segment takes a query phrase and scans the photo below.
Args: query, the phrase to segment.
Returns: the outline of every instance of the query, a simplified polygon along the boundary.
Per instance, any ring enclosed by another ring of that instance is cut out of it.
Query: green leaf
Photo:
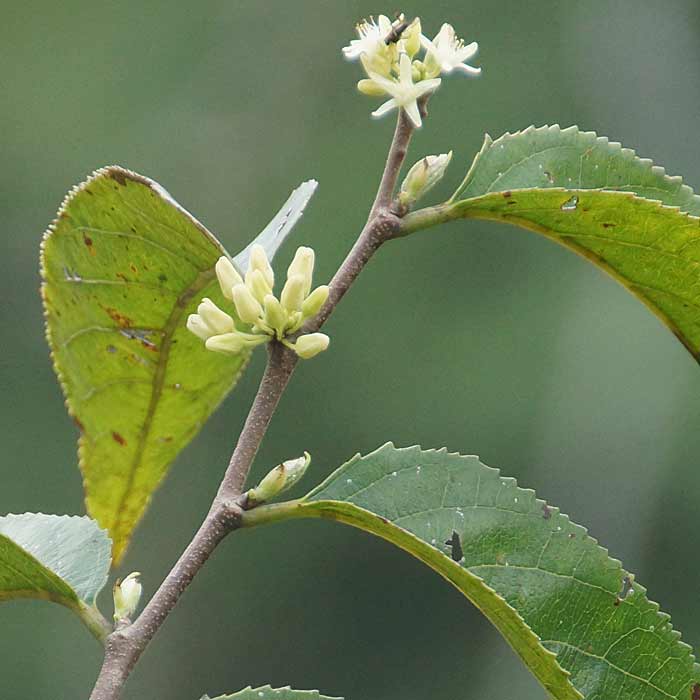
[[[478,458],[413,447],[400,450],[389,444],[364,457],[356,456],[302,500],[250,510],[244,517],[244,525],[297,517],[318,517],[339,521],[378,535],[411,553],[454,585],[489,618],[554,699],[575,698],[629,700],[691,699],[691,692],[700,693],[700,667],[658,606],[646,598],[646,591],[579,526],[507,477],[479,462]]]
[[[232,695],[218,696],[215,698],[210,698],[207,694],[200,700],[342,700],[342,698],[332,698],[328,696],[320,695],[318,691],[313,690],[309,691],[305,691],[293,690],[288,687],[274,689],[269,685],[257,688],[248,687]]]
[[[537,232],[583,256],[607,272],[648,306],[684,344],[696,360],[700,360],[700,287],[697,283],[700,255],[700,198],[677,177],[668,177],[663,169],[635,156],[634,152],[590,133],[582,133],[575,128],[543,127],[512,135],[508,134],[494,142],[487,138],[464,182],[449,202],[414,212],[403,219],[402,228],[404,234],[458,218],[475,218],[506,222]]]
[[[87,517],[29,514],[0,516],[0,601],[21,598],[43,599],[59,603],[77,612],[91,629],[96,625],[99,638],[103,636],[104,629],[98,621],[100,617],[95,608],[96,597],[107,581],[111,556],[111,543],[105,531],[99,528],[96,522]]]
[[[637,157],[635,152],[592,132],[581,132],[574,126],[562,130],[558,125],[537,128],[532,127],[514,134],[507,133],[494,142],[487,134],[483,146],[464,181],[454,194],[451,201],[480,197],[488,193],[529,188],[599,189],[632,192],[640,197],[656,200],[700,217],[700,197],[678,177],[667,176],[663,167],[653,165],[651,160]]]
[[[227,253],[213,235],[152,180],[115,166],[96,171],[87,181],[70,192],[46,236],[42,250],[43,295],[49,344],[69,410],[80,430],[79,455],[88,512],[108,530],[114,542],[114,564],[121,559],[135,527],[176,455],[185,447],[236,382],[247,363],[248,353],[233,357],[205,351],[200,341],[185,329],[185,320],[205,295],[224,305],[213,269],[217,258]],[[260,239],[271,258],[298,218],[317,184],[311,181],[295,191]],[[246,250],[233,260],[240,265],[248,259]]]

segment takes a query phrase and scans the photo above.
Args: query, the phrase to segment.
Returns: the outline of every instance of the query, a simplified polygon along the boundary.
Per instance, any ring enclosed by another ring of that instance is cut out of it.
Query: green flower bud
[[[238,284],[232,288],[232,297],[239,317],[244,323],[255,324],[263,314],[262,307],[245,284]]]
[[[318,313],[325,303],[329,294],[329,287],[326,285],[322,285],[313,290],[309,296],[303,302],[301,311],[304,318],[309,318],[314,316]]]
[[[328,336],[322,333],[310,333],[312,334],[303,335],[299,337],[294,345],[294,349],[297,355],[303,359],[309,359],[320,353],[328,348],[330,340]]]
[[[411,167],[402,184],[398,197],[400,203],[405,206],[410,206],[424,195],[442,179],[452,157],[452,150],[448,154],[426,156]]]
[[[288,315],[286,311],[282,306],[279,300],[273,294],[267,294],[264,299],[264,321],[269,327],[275,330],[278,338],[280,338],[284,332],[288,319]]]
[[[140,572],[133,572],[126,577],[123,581],[117,580],[114,585],[113,591],[114,607],[114,621],[126,620],[130,620],[137,608],[142,594],[142,586],[139,580]]]
[[[211,331],[210,335],[226,333],[230,332],[234,330],[234,321],[230,316],[220,309],[209,298],[204,298],[197,308],[198,314]]]
[[[302,478],[310,463],[310,454],[306,451],[303,457],[285,461],[270,471],[255,488],[249,490],[247,494],[249,505],[255,505],[268,501],[283,492],[289,489]]]
[[[232,300],[232,287],[243,282],[242,278],[228,257],[222,255],[217,262],[215,267],[216,275],[220,285],[223,294],[225,298]]]
[[[285,328],[285,334],[290,334],[296,332],[300,328],[303,323],[304,318],[301,311],[296,311],[289,314],[289,319]]]
[[[271,291],[274,286],[274,273],[263,247],[258,244],[254,244],[251,249],[249,268],[251,270],[259,270],[262,274]]]
[[[301,274],[295,274],[291,272],[291,265],[290,272],[286,283],[282,291],[280,300],[282,305],[287,312],[292,312],[300,310],[305,297],[307,293],[306,288],[306,278]]]

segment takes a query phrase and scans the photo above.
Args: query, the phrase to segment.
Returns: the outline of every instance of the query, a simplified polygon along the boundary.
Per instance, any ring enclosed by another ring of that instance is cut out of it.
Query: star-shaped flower
[[[441,72],[448,74],[457,69],[470,75],[480,75],[481,68],[468,65],[464,62],[475,56],[478,50],[478,44],[473,42],[465,46],[463,41],[456,37],[454,28],[449,23],[444,23],[439,32],[432,41],[425,36],[421,36],[421,42],[427,53],[425,64],[429,75],[437,75]]]
[[[371,56],[386,46],[385,42],[385,38],[391,32],[392,24],[388,17],[384,15],[380,15],[376,23],[374,19],[368,20],[364,20],[357,25],[356,29],[359,39],[351,40],[350,45],[343,48],[342,50],[345,57],[350,60],[354,60],[360,58],[363,54]]]
[[[376,117],[382,116],[395,108],[403,108],[416,128],[422,126],[422,121],[417,101],[421,97],[437,89],[441,82],[440,78],[434,78],[413,83],[411,60],[407,54],[403,53],[400,58],[400,70],[398,80],[390,80],[375,73],[371,74],[371,79],[392,97],[371,114]]]

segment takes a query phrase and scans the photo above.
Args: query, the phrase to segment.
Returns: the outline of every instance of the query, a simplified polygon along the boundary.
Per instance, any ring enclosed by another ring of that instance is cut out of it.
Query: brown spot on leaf
[[[127,443],[126,439],[116,431],[112,431],[112,436],[115,442],[124,447]]]
[[[127,328],[131,326],[133,322],[130,318],[121,313],[115,309],[111,307],[106,307],[105,310],[112,320],[121,328]]]
[[[691,688],[691,700],[700,700],[700,683],[694,683],[692,687]]]
[[[78,428],[81,432],[81,433],[84,432],[84,426],[83,424],[78,417],[73,417],[74,422]]]
[[[607,222],[602,224],[603,228],[607,228],[606,229],[610,228],[615,227],[615,224]]]
[[[504,193],[503,191],[503,196],[505,199],[509,199],[512,195],[512,192],[510,191],[505,191]]]
[[[132,272],[137,273],[138,270],[136,266],[132,263],[130,265],[130,270],[131,268]]]
[[[552,514],[552,511],[550,507],[545,503],[542,504],[543,518],[547,520],[551,518]]]
[[[91,237],[89,237],[84,231],[83,234],[83,240],[91,255],[94,256],[96,253],[95,249],[93,245],[93,241]]]

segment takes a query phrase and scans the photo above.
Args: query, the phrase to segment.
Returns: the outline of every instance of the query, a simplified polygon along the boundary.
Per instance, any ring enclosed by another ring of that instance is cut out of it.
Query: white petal
[[[411,102],[411,103],[404,105],[404,109],[407,115],[412,122],[416,128],[421,128],[422,122],[419,109],[416,101]]]
[[[400,79],[401,83],[405,83],[412,84],[412,65],[410,57],[406,53],[402,53],[400,59]]]
[[[431,51],[435,52],[436,48],[433,42],[425,35],[421,34],[420,38],[420,42],[423,48],[427,51]]]
[[[457,56],[460,62],[464,62],[468,60],[474,56],[478,51],[478,42],[473,42],[468,45],[463,47],[457,52]]]
[[[475,67],[460,63],[455,68],[460,70],[465,73],[476,76],[481,74],[481,67]]]
[[[392,28],[392,23],[386,15],[380,15],[378,19],[378,28],[381,33],[383,39],[391,32]]]
[[[373,117],[379,117],[383,116],[389,112],[397,107],[397,100],[394,98],[392,98],[381,105],[381,106],[371,113]]]
[[[421,96],[426,94],[435,90],[440,86],[441,82],[441,78],[436,78],[432,79],[424,80],[416,84],[416,88],[418,92],[417,96]]]

